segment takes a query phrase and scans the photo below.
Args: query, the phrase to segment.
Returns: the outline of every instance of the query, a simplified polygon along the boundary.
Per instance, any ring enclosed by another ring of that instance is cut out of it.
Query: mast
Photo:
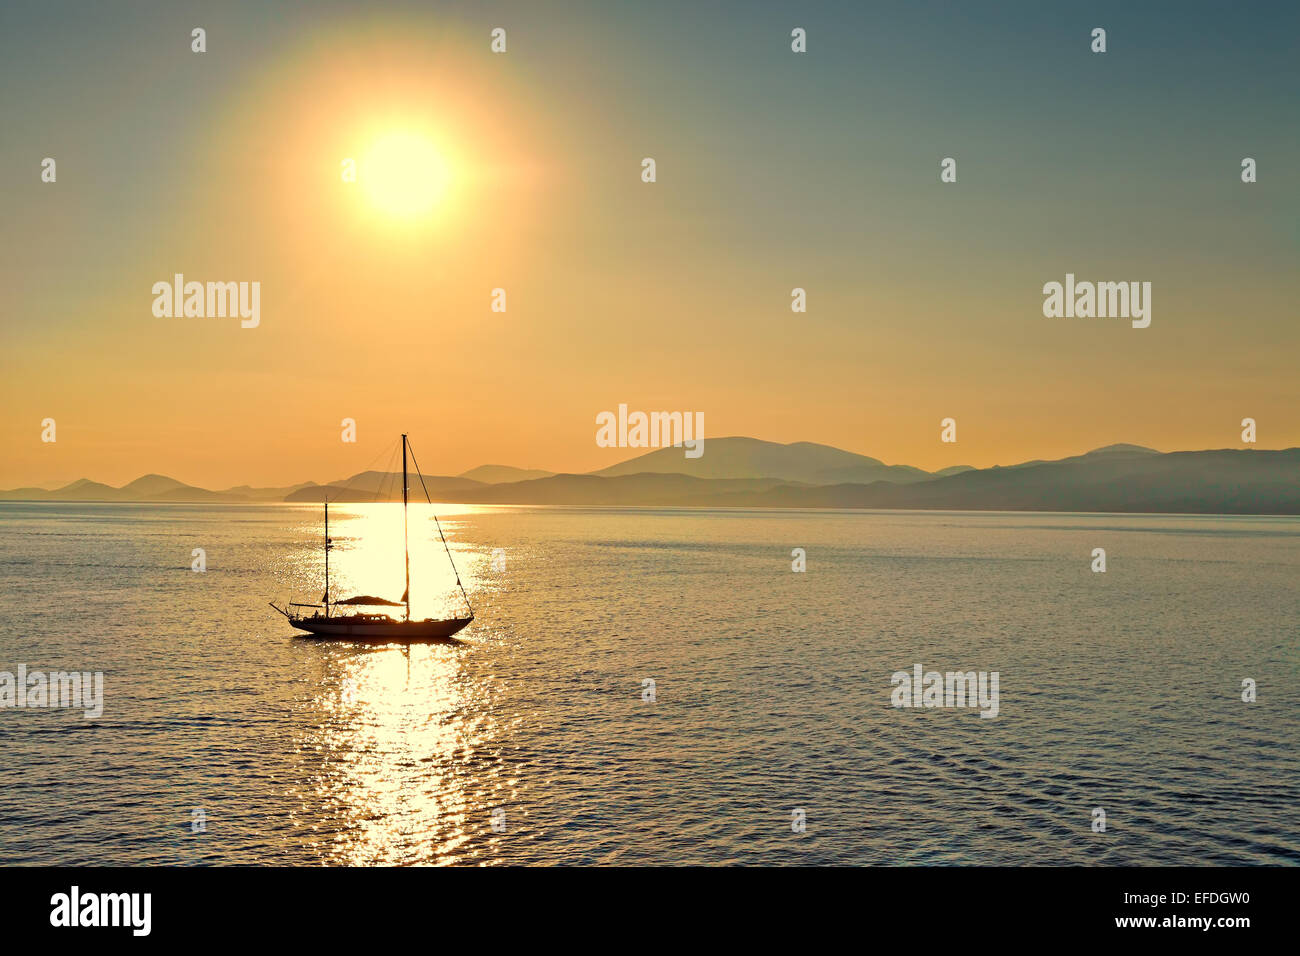
[[[329,559],[330,543],[328,525],[328,499],[326,496],[325,501],[325,526],[324,530],[325,544],[325,589],[323,597],[326,618],[330,613],[329,592]]]
[[[402,441],[403,493],[404,550],[406,587],[403,598],[405,603],[406,615],[406,620],[410,621],[410,603],[409,586],[410,582],[409,567],[409,538],[407,514],[408,499],[407,478],[407,437],[404,432],[401,437]]]

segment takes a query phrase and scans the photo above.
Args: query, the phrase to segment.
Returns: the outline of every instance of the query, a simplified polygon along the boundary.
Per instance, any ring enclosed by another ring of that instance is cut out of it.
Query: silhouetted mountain
[[[332,502],[402,501],[402,474],[370,471],[357,474],[344,481],[323,485],[304,486],[284,497],[285,502],[321,502],[327,498]],[[425,488],[433,501],[466,500],[458,496],[471,490],[486,487],[483,483],[459,477],[441,476],[425,476],[423,489],[417,475],[412,473],[408,475],[409,498],[413,501],[424,500]]]
[[[557,473],[535,469],[525,469],[502,465],[483,465],[462,473],[459,477],[486,484],[493,484],[536,479],[550,477]]]
[[[923,470],[903,465],[887,465],[876,459],[824,445],[806,442],[783,444],[743,437],[706,438],[703,456],[694,459],[685,457],[685,449],[680,447],[662,448],[590,473],[604,478],[646,473],[663,474],[672,473],[704,478],[748,479],[771,478],[814,484],[830,484],[846,482],[865,483],[880,480],[903,482],[926,480],[933,476]]]
[[[174,492],[183,492],[187,490],[200,491],[176,480],[162,475],[152,474],[140,477],[116,490],[125,498],[134,498],[144,500],[159,500]],[[209,495],[216,494],[210,491],[205,493]]]
[[[271,501],[282,501],[290,494],[303,488],[316,486],[316,482],[302,482],[287,486],[259,488],[247,485],[236,486],[219,492],[223,496],[245,499]]]
[[[1033,466],[977,470],[906,487],[885,483],[799,489],[784,487],[744,500],[743,506],[910,509],[1247,514],[1300,514],[1300,448],[1281,451],[1231,450],[1142,455],[1085,456]],[[714,505],[730,503],[716,498]]]
[[[1142,454],[1151,455],[1160,454],[1159,450],[1132,444],[1118,443],[1094,449],[1081,457],[1120,454]]]
[[[486,483],[462,477],[434,476],[423,481],[434,501],[477,503],[695,507],[993,510],[1255,514],[1300,514],[1300,447],[1281,451],[1233,450],[1164,453],[1134,445],[1113,445],[1061,460],[979,469],[957,466],[918,480],[907,466],[886,466],[872,459],[809,443],[782,445],[746,439],[716,439],[707,441],[705,459],[723,443],[731,443],[717,469],[723,471],[758,467],[797,472],[790,450],[807,450],[812,464],[801,471],[814,480],[792,480],[779,476],[711,477],[670,472],[563,474],[514,482]],[[158,475],[147,475],[118,489],[85,478],[58,489],[22,488],[0,494],[10,500],[158,501],[257,501],[280,489],[237,488],[215,493]],[[371,471],[331,485],[291,485],[284,501],[398,501],[401,497],[401,474]],[[826,476],[857,469],[870,473],[880,468],[903,479],[826,483]],[[656,455],[676,455],[682,449],[663,449],[614,468],[645,464]],[[411,499],[420,502],[425,492],[412,475]],[[663,458],[650,464],[677,464]]]
[[[237,502],[250,500],[244,496],[223,492],[218,492],[187,485],[165,476],[145,475],[119,488],[85,479],[81,479],[51,492],[40,489],[18,489],[0,492],[0,499],[15,500],[48,500],[138,502],[154,501],[167,502]]]
[[[118,490],[110,486],[84,478],[73,482],[66,486],[47,493],[46,497],[57,500],[115,500],[118,496]]]
[[[1211,513],[1234,514],[1300,514],[1300,448],[1281,451],[1233,450],[1176,453],[1136,452],[1089,454],[1042,464],[966,471],[922,482],[821,485],[778,483],[763,489],[764,479],[745,489],[720,480],[677,475],[638,475],[599,479],[595,476],[567,476],[498,486],[460,496],[463,501],[530,504],[566,504],[667,505],[701,507],[741,507]]]
[[[1079,455],[1053,461],[1037,459],[1008,466],[992,466],[996,469],[1003,468],[1021,468],[1059,462],[1076,462],[1088,459],[1104,459],[1115,460],[1121,458],[1141,457],[1161,454],[1158,450],[1130,444],[1112,444]]]
[[[49,500],[54,489],[32,486],[6,490],[0,493],[0,500]]]

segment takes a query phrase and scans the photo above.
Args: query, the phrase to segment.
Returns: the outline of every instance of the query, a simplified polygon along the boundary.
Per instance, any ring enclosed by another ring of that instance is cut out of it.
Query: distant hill
[[[603,478],[646,473],[662,474],[673,473],[702,478],[747,479],[772,478],[809,484],[862,483],[885,480],[901,483],[926,480],[932,477],[928,472],[907,465],[887,465],[876,459],[824,445],[806,442],[782,444],[744,437],[726,437],[705,439],[703,454],[697,458],[686,458],[684,448],[674,447],[662,448],[612,466],[590,473]]]
[[[87,479],[80,479],[60,488],[48,492],[45,497],[57,500],[115,500],[118,496],[118,490],[110,486]]]
[[[557,473],[535,469],[525,469],[502,465],[483,465],[462,473],[459,477],[486,484],[493,484],[551,477]]]
[[[1143,455],[1154,455],[1161,454],[1158,450],[1139,445],[1119,443],[1098,448],[1086,453],[1086,456],[1096,456],[1121,454],[1126,455],[1136,454]]]
[[[250,499],[246,496],[213,491],[188,485],[166,476],[151,474],[137,479],[119,488],[86,479],[80,479],[60,488],[49,490],[27,488],[0,492],[0,499],[19,500],[111,501],[122,502],[238,502]]]
[[[1067,462],[1077,462],[1087,459],[1094,460],[1103,458],[1112,460],[1161,454],[1158,450],[1130,444],[1111,444],[1080,455],[1058,460],[1054,462],[1038,459],[1007,466],[992,466],[996,469],[1007,468],[1022,468],[1052,463]]]
[[[123,498],[134,498],[144,500],[155,500],[164,499],[175,493],[183,493],[190,490],[197,491],[202,489],[194,489],[174,479],[156,474],[150,474],[141,477],[116,490]],[[210,491],[205,493],[209,495],[216,494]]]
[[[332,502],[400,501],[402,496],[401,472],[393,473],[370,471],[357,474],[345,480],[325,485],[306,485],[285,496],[283,500],[289,502],[322,502],[327,498]],[[459,477],[439,476],[425,477],[423,489],[418,477],[410,472],[408,489],[411,500],[423,500],[425,488],[432,500],[465,500],[458,495],[478,488],[487,487],[483,483]]]
[[[25,500],[50,500],[53,489],[29,486],[4,491],[0,493],[0,500],[20,501]]]
[[[223,496],[255,500],[282,501],[290,494],[303,488],[316,486],[316,482],[302,482],[290,486],[258,488],[247,485],[237,486],[218,492]]]
[[[906,487],[890,484],[825,486],[811,489],[779,488],[743,501],[746,507],[809,507],[907,509],[1244,514],[1300,514],[1300,448],[1281,451],[1230,450],[1141,455],[1084,456],[1032,466],[975,470]]]

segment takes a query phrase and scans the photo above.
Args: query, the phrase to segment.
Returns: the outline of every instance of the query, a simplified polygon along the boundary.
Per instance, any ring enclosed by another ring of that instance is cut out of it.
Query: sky
[[[1260,449],[1300,446],[1300,192],[1297,188],[1300,10],[1295,4],[583,3],[73,3],[7,0],[0,12],[0,442],[0,488],[93,478],[116,486],[152,471],[208,488],[331,479],[361,471],[404,430],[429,474],[455,474],[487,462],[571,472],[602,468],[640,452],[596,444],[596,415],[619,408],[703,412],[706,436],[812,441],[927,469],[1062,457],[1118,441],[1170,450],[1241,447],[1241,419],[1255,418]],[[1151,323],[1043,316],[1043,286],[1070,273],[1082,280],[1151,282]],[[181,273],[187,281],[260,282],[258,327],[229,318],[155,316],[153,285]],[[444,182],[430,208],[404,209],[416,182],[375,176],[385,142],[434,144]],[[350,157],[373,175],[345,183],[340,165]],[[940,442],[942,418],[957,420],[957,443]],[[1242,157],[1256,159],[1258,182],[1241,182]],[[790,51],[792,28],[807,30],[807,53]],[[1090,51],[1092,28],[1107,30],[1107,52]],[[939,181],[944,157],[956,159],[957,182]],[[807,312],[791,312],[793,288],[806,289]],[[642,182],[642,158],[655,158],[657,181]],[[355,419],[357,442],[342,442],[342,419]],[[43,158],[56,159],[56,182],[42,182]],[[206,52],[191,51],[193,28],[206,30]],[[506,53],[489,48],[496,27],[506,30]],[[495,288],[506,289],[506,312],[491,311]],[[57,441],[42,441],[44,419],[55,419]]]

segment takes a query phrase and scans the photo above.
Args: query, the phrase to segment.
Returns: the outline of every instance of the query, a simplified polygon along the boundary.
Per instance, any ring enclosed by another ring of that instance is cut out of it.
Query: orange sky
[[[1240,419],[1258,420],[1260,448],[1298,446],[1295,195],[1275,151],[1295,148],[1270,99],[1237,109],[1189,90],[1164,115],[1198,117],[1198,152],[1182,141],[1191,125],[1169,122],[1135,153],[1132,77],[1045,91],[1043,101],[1074,105],[1089,134],[1072,140],[1070,108],[1057,116],[1024,91],[1015,63],[945,100],[901,66],[830,55],[799,62],[752,26],[722,52],[666,23],[622,23],[614,12],[579,36],[523,12],[512,22],[509,53],[494,56],[471,6],[457,16],[320,17],[303,24],[262,23],[241,7],[214,16],[208,53],[192,54],[184,17],[130,32],[88,30],[78,46],[60,45],[57,23],[37,23],[24,32],[31,54],[7,47],[5,115],[15,117],[0,156],[14,186],[5,234],[0,488],[86,477],[116,484],[156,471],[199,486],[276,485],[361,471],[401,431],[409,431],[429,474],[454,474],[486,462],[583,472],[637,453],[597,447],[595,415],[626,402],[632,409],[703,411],[706,435],[816,441],[927,469],[1062,457],[1116,441],[1169,449],[1240,447]],[[396,218],[339,168],[393,132],[431,140],[446,158],[446,196],[427,217]],[[1070,272],[1095,280],[1150,280],[1154,318],[1149,329],[1105,319],[1044,319],[1041,286]],[[261,282],[261,324],[242,330],[237,319],[154,317],[152,283],[186,279]],[[855,71],[880,70],[893,95],[864,103]],[[1272,155],[1255,185],[1236,173],[1241,154]],[[938,159],[957,155],[960,179],[938,183]],[[153,64],[128,69],[138,45],[159,46]],[[940,419],[958,420],[958,443],[939,442]],[[40,158],[54,155],[57,183],[40,183]],[[640,182],[640,158],[653,155],[659,181]],[[340,420],[355,418],[360,441],[340,442]],[[23,56],[52,58],[49,71],[26,71]],[[808,291],[806,314],[790,311],[796,285]],[[57,443],[41,442],[41,420],[57,420]],[[490,310],[494,288],[506,289],[508,309]]]

